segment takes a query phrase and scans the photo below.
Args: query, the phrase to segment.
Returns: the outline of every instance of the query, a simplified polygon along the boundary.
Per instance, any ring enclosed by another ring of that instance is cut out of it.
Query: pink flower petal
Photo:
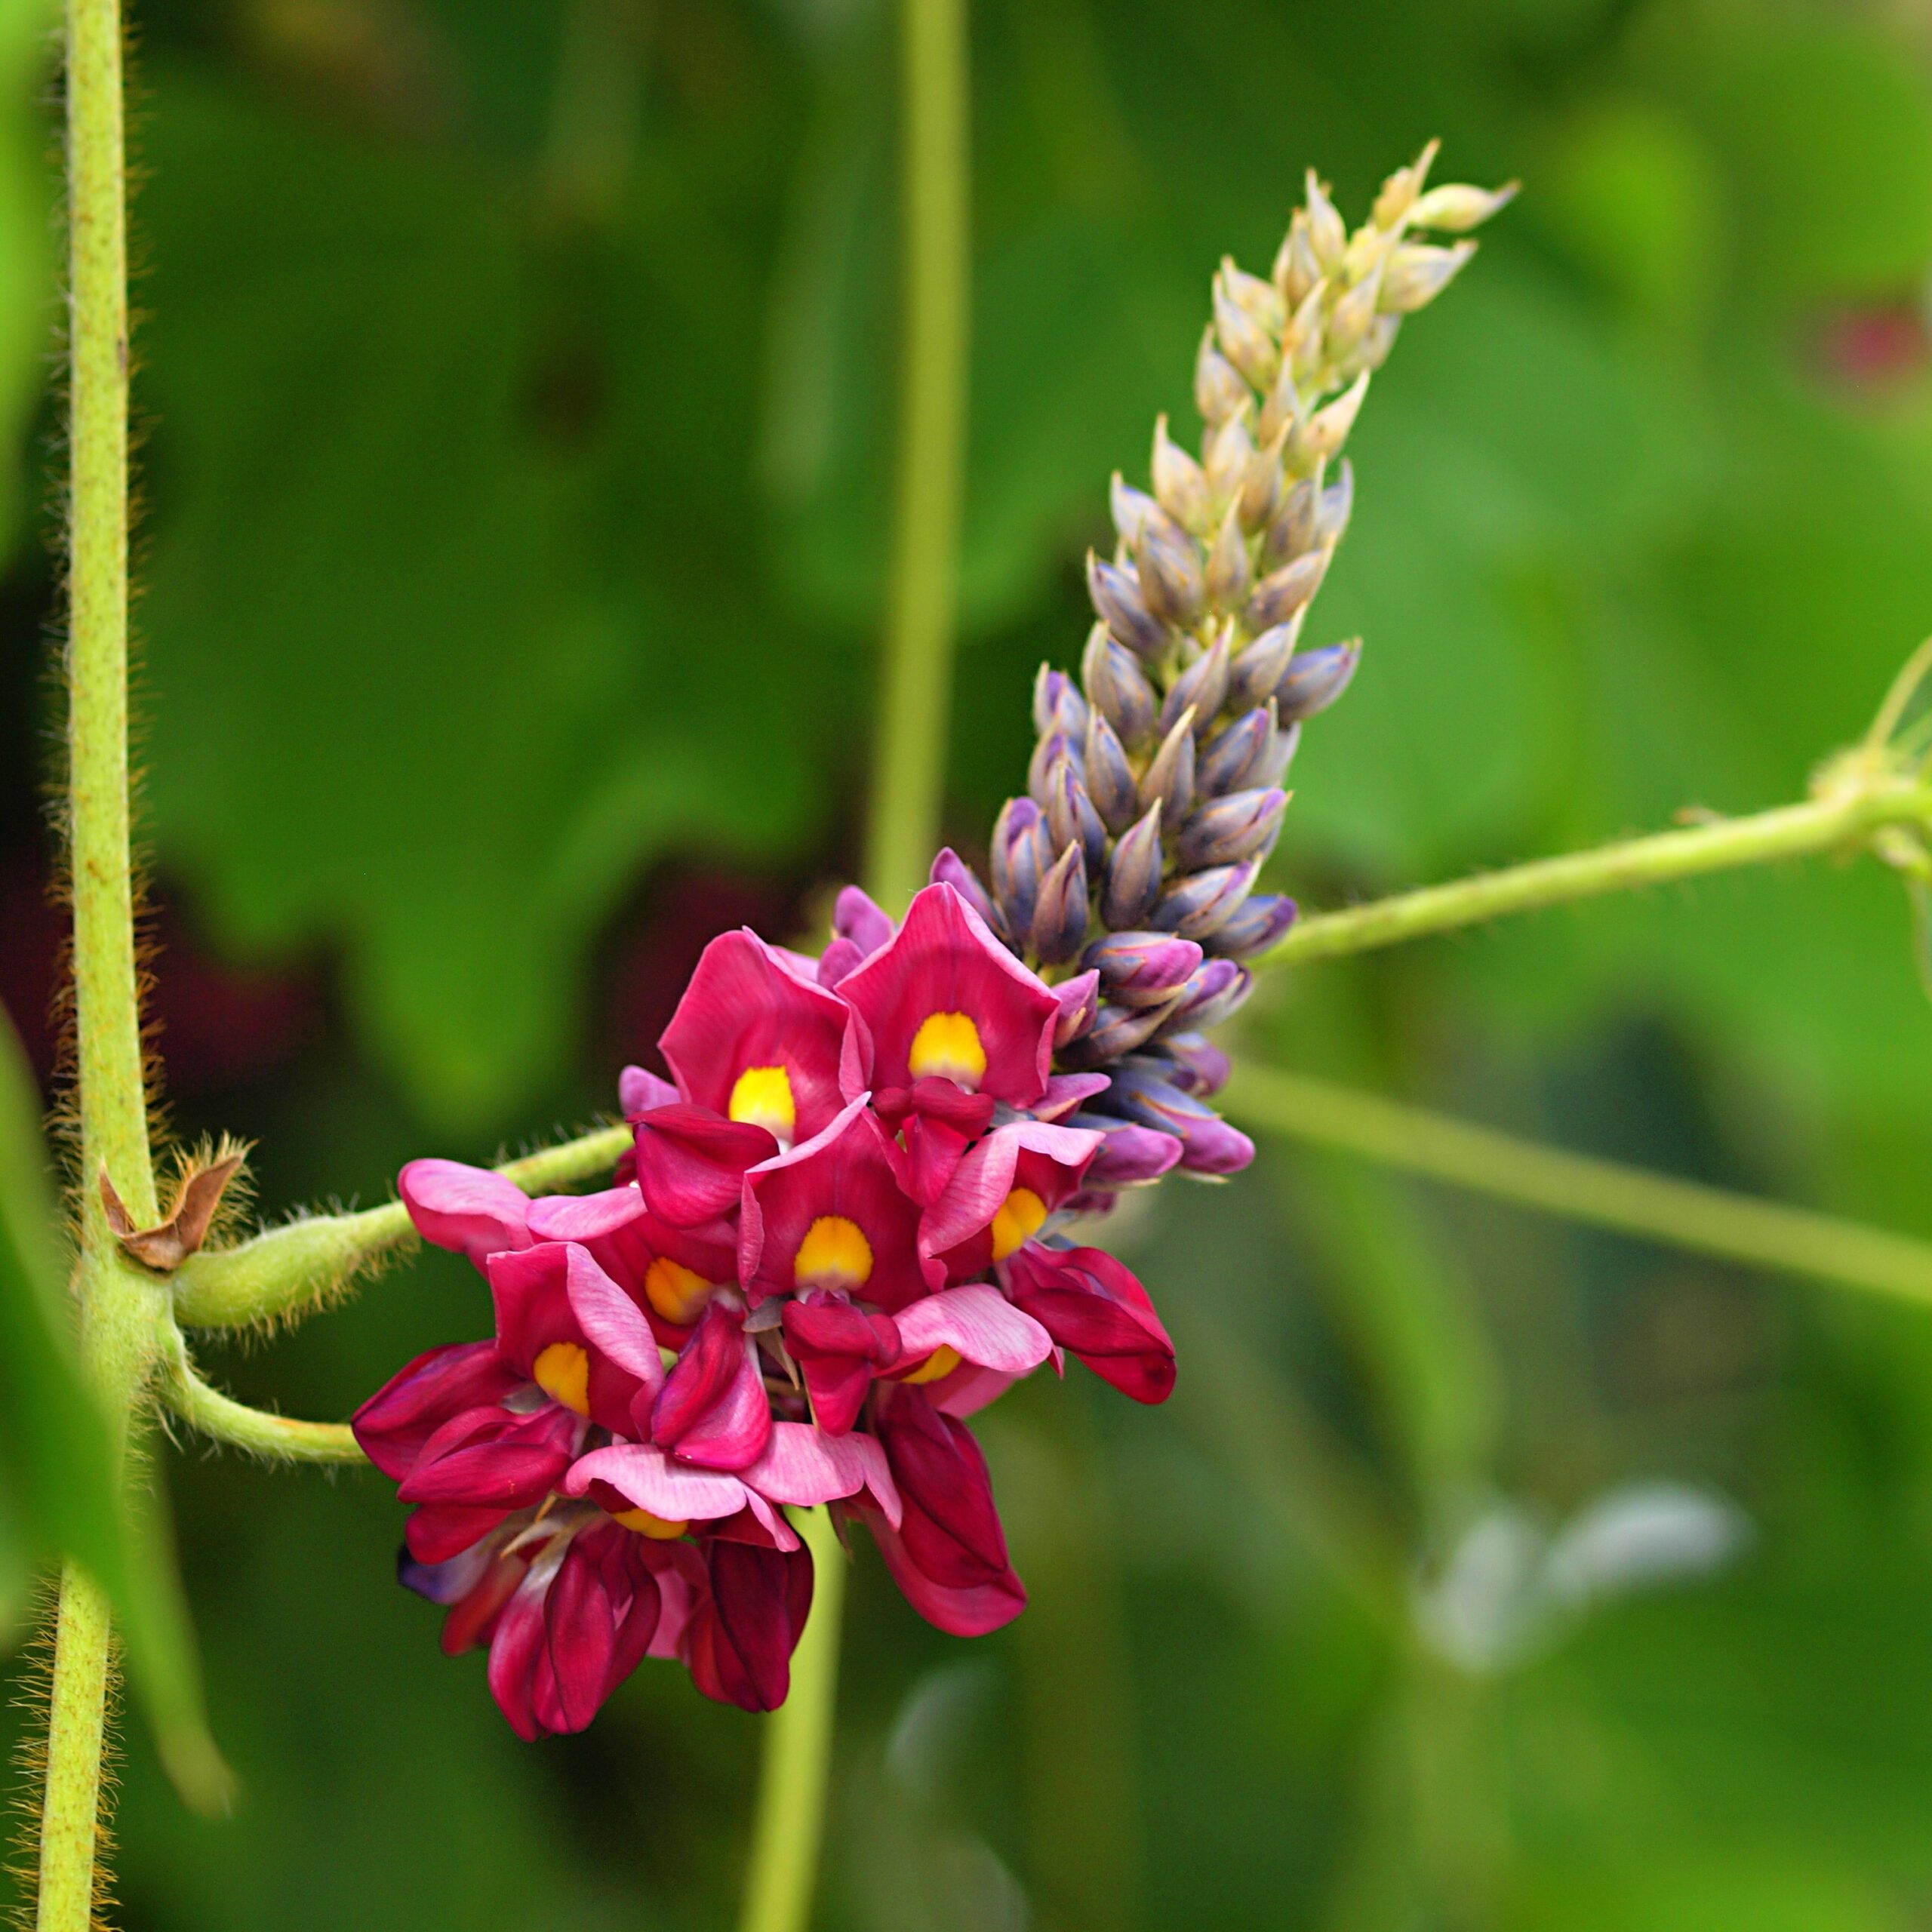
[[[1052,1349],[1052,1339],[1040,1324],[1007,1302],[996,1289],[985,1284],[974,1284],[943,1291],[912,1304],[896,1318],[904,1361],[916,1361],[943,1346],[951,1347],[966,1361],[1008,1375],[1023,1374],[1044,1360]]]
[[[895,1527],[901,1517],[901,1500],[878,1441],[863,1433],[829,1437],[809,1425],[780,1422],[774,1423],[770,1441],[761,1457],[743,1472],[742,1478],[749,1489],[777,1503],[807,1506],[847,1498],[869,1489]]]
[[[708,946],[660,1045],[686,1100],[728,1116],[734,1088],[743,1074],[752,1067],[782,1066],[786,1070],[796,1113],[792,1139],[804,1140],[823,1129],[840,1110],[840,1064],[850,1017],[839,996],[811,982],[818,962],[784,956],[746,930],[721,936]]]
[[[442,1159],[426,1158],[410,1162],[398,1177],[400,1195],[417,1232],[432,1243],[465,1254],[480,1269],[491,1253],[528,1247],[533,1240],[526,1223],[530,1198],[512,1182],[493,1171]]]
[[[962,1247],[986,1232],[1016,1186],[1027,1186],[1050,1211],[1078,1189],[1082,1173],[1102,1145],[1103,1136],[1096,1131],[1023,1121],[997,1128],[964,1155],[941,1195],[922,1218],[919,1240],[921,1256],[953,1257]],[[980,1272],[992,1258],[989,1250],[960,1256],[952,1272],[959,1276]]]
[[[1046,1088],[1060,1006],[1054,993],[1008,951],[953,886],[930,885],[915,895],[903,925],[891,941],[840,983],[838,993],[866,1022],[872,1044],[872,1082],[878,1088],[910,1088],[915,1076],[909,1060],[920,1028],[934,1014],[964,1014],[974,1024],[986,1063],[977,1088],[1016,1107],[1031,1106]]]
[[[604,1481],[632,1504],[668,1521],[710,1521],[731,1515],[747,1505],[746,1491],[737,1476],[713,1470],[693,1469],[674,1463],[653,1444],[614,1444],[577,1458],[558,1485],[562,1494],[574,1497],[583,1495],[593,1481]]]
[[[664,1371],[654,1333],[639,1306],[604,1269],[585,1247],[571,1244],[567,1250],[566,1292],[569,1304],[587,1340],[611,1361],[638,1380],[653,1394],[663,1386]]]
[[[619,1076],[618,1089],[620,1110],[626,1119],[634,1119],[637,1115],[659,1106],[674,1103],[682,1097],[673,1084],[643,1067],[633,1065],[623,1067]]]
[[[541,1197],[531,1201],[528,1218],[529,1229],[538,1239],[586,1242],[604,1237],[642,1216],[646,1211],[641,1192],[635,1183],[584,1195],[561,1195]]]

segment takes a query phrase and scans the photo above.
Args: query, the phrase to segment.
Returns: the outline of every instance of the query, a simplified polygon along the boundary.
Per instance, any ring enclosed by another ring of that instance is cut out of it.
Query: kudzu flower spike
[[[1118,555],[1087,565],[1096,613],[1078,678],[1047,666],[1035,682],[1028,789],[1000,812],[985,881],[948,849],[898,924],[856,888],[840,894],[824,952],[814,959],[740,931],[710,943],[659,1044],[670,1078],[627,1067],[618,1091],[634,1139],[607,1189],[534,1200],[500,1175],[430,1159],[402,1171],[401,1198],[423,1238],[467,1256],[490,1286],[494,1334],[419,1357],[357,1412],[356,1438],[410,1507],[400,1579],[446,1609],[444,1648],[488,1647],[491,1691],[524,1737],[579,1730],[645,1657],[677,1660],[706,1696],[762,1711],[782,1703],[814,1589],[813,1558],[787,1512],[817,1505],[868,1530],[907,1600],[940,1629],[966,1636],[997,1629],[1025,1607],[971,1417],[1020,1377],[1069,1354],[1136,1401],[1160,1402],[1174,1384],[1174,1349],[1144,1287],[1115,1257],[1076,1242],[1075,1225],[1176,1168],[1213,1178],[1245,1167],[1254,1149],[1210,1104],[1229,1066],[1204,1035],[1248,997],[1248,968],[1293,922],[1294,900],[1251,890],[1281,829],[1300,728],[1346,688],[1358,647],[1297,649],[1305,618],[1349,518],[1353,481],[1337,455],[1400,324],[1458,272],[1470,250],[1414,238],[1475,227],[1508,197],[1460,187],[1423,192],[1432,150],[1386,183],[1369,223],[1352,235],[1315,180],[1266,279],[1223,263],[1194,377],[1206,429],[1198,460],[1156,426],[1149,494],[1114,479]]]

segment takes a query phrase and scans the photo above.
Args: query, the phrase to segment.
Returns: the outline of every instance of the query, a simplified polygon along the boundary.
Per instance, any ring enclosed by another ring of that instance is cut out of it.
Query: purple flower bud
[[[817,963],[817,983],[829,989],[835,988],[869,955],[853,940],[842,934],[835,937]]]
[[[1230,708],[1243,712],[1265,704],[1288,666],[1301,628],[1299,617],[1263,632],[1245,645],[1230,662],[1226,703]]]
[[[1099,974],[1089,969],[1053,988],[1060,1009],[1055,1027],[1054,1044],[1057,1050],[1065,1048],[1089,1032],[1095,1022],[1098,1009]],[[1039,1106],[1035,1107],[1035,1117],[1042,1117]]]
[[[1260,561],[1263,570],[1271,571],[1317,546],[1318,537],[1319,477],[1302,479],[1289,491],[1263,536]]]
[[[1072,958],[1084,941],[1088,913],[1088,884],[1084,857],[1078,841],[1066,843],[1060,857],[1040,881],[1030,931],[1033,952],[1044,964],[1059,964]]]
[[[995,902],[1008,935],[1017,943],[1023,943],[1030,931],[1041,869],[1041,847],[1044,843],[1038,808],[1030,798],[1009,799],[994,828],[991,863]]]
[[[1337,481],[1321,491],[1318,500],[1315,534],[1315,540],[1332,549],[1345,533],[1352,514],[1354,488],[1352,465],[1345,458],[1340,465]]]
[[[1232,1064],[1228,1054],[1199,1034],[1189,1032],[1164,1035],[1151,1051],[1152,1057],[1168,1064],[1165,1076],[1171,1084],[1187,1093],[1205,1097],[1220,1091],[1231,1075]]]
[[[1084,1176],[1084,1186],[1091,1191],[1108,1192],[1151,1183],[1172,1169],[1178,1162],[1183,1150],[1179,1139],[1158,1130],[1082,1112],[1072,1116],[1068,1124],[1106,1136]]]
[[[1294,657],[1275,693],[1280,718],[1285,723],[1310,717],[1327,708],[1340,697],[1354,675],[1361,652],[1358,641],[1305,652]]]
[[[1154,616],[1181,626],[1192,623],[1200,614],[1206,596],[1200,546],[1173,518],[1158,509],[1143,519],[1140,542],[1134,547],[1139,585],[1145,605]]]
[[[1091,1030],[1061,1052],[1061,1062],[1073,1071],[1105,1066],[1149,1040],[1168,1017],[1165,1006],[1135,1010],[1103,1004]]]
[[[1247,786],[1264,787],[1279,785],[1298,749],[1303,727],[1299,721],[1291,723],[1284,730],[1275,728],[1278,708],[1272,698],[1267,706],[1271,721],[1271,734],[1266,749],[1245,776]]]
[[[1134,749],[1145,743],[1152,733],[1158,703],[1155,691],[1134,654],[1109,634],[1103,626],[1095,626],[1083,657],[1082,676],[1088,696],[1094,709],[1105,715],[1125,747]]]
[[[1229,666],[1226,635],[1217,638],[1211,648],[1174,680],[1162,705],[1156,729],[1164,734],[1170,733],[1183,712],[1192,708],[1194,713],[1194,730],[1197,736],[1205,732],[1226,702]]]
[[[1124,832],[1140,813],[1137,783],[1118,736],[1105,716],[1096,709],[1089,718],[1084,750],[1084,772],[1086,786],[1097,813],[1107,830],[1116,834]]]
[[[1135,578],[1121,568],[1102,561],[1090,551],[1087,566],[1088,581],[1094,608],[1113,635],[1141,659],[1151,661],[1164,657],[1171,646],[1171,633],[1149,610]]]
[[[1033,700],[1033,717],[1036,731],[1043,735],[1057,731],[1077,739],[1084,736],[1088,717],[1088,704],[1072,678],[1043,663],[1036,676]]]
[[[1120,1006],[1136,1008],[1166,1004],[1201,964],[1202,949],[1195,942],[1153,931],[1127,931],[1101,939],[1088,949],[1082,963],[1097,971],[1110,1001]]]
[[[1234,913],[1251,891],[1259,868],[1257,861],[1251,860],[1220,866],[1182,878],[1160,898],[1146,921],[1151,927],[1191,939],[1204,940]]]
[[[943,848],[934,860],[930,874],[930,883],[950,884],[983,919],[992,923],[995,908],[990,895],[975,872],[949,848]]]
[[[1324,546],[1304,553],[1262,580],[1250,598],[1243,617],[1250,629],[1260,632],[1288,620],[1311,601],[1324,577],[1332,552]]]
[[[1270,894],[1251,897],[1210,936],[1207,949],[1216,955],[1229,958],[1245,958],[1266,951],[1276,943],[1293,925],[1298,912],[1295,900],[1285,895]]]
[[[1242,791],[1201,804],[1192,815],[1176,841],[1176,858],[1182,869],[1192,872],[1232,863],[1267,850],[1278,834],[1288,795],[1277,788]]]
[[[1194,797],[1195,751],[1193,713],[1184,711],[1173,722],[1159,749],[1142,777],[1139,796],[1143,809],[1160,803],[1169,823],[1178,823],[1192,806]]]
[[[895,931],[892,920],[860,888],[850,884],[841,890],[835,900],[832,924],[835,934],[852,940],[866,956],[890,941]]]
[[[1270,751],[1275,735],[1272,712],[1266,703],[1247,712],[1205,744],[1196,761],[1196,787],[1204,798],[1214,798],[1238,790],[1247,784],[1249,771]]]
[[[1044,812],[1048,804],[1054,766],[1063,758],[1080,755],[1081,742],[1062,729],[1055,729],[1042,736],[1037,742],[1029,764],[1028,792]]]
[[[1254,1144],[1200,1100],[1165,1081],[1137,1070],[1118,1070],[1103,1106],[1134,1123],[1175,1135],[1183,1144],[1180,1164],[1192,1172],[1223,1175],[1238,1171],[1252,1161]]]
[[[1189,979],[1180,1000],[1164,1022],[1164,1029],[1183,1032],[1211,1028],[1220,1025],[1247,1001],[1254,989],[1253,976],[1243,967],[1224,957],[1207,961]]]
[[[1051,851],[1057,855],[1071,842],[1079,844],[1087,863],[1097,872],[1106,860],[1107,833],[1081,778],[1076,758],[1070,754],[1057,761],[1048,774],[1044,806]]]
[[[1138,544],[1144,521],[1149,512],[1160,507],[1152,497],[1127,484],[1118,470],[1112,477],[1109,494],[1110,510],[1120,540],[1131,549]]]
[[[1105,875],[1101,904],[1102,920],[1110,930],[1131,930],[1141,926],[1159,895],[1163,863],[1160,832],[1163,807],[1157,799],[1140,819],[1118,840]]]

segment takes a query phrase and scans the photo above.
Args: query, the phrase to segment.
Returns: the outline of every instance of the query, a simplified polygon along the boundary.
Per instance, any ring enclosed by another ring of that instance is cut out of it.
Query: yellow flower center
[[[686,1521],[666,1520],[641,1508],[633,1508],[612,1512],[613,1520],[628,1529],[655,1540],[670,1540],[682,1535],[689,1526]]]
[[[991,1226],[993,1260],[1002,1261],[1038,1232],[1048,1212],[1042,1199],[1032,1190],[1022,1187],[1012,1189],[994,1216]]]
[[[645,1273],[644,1288],[652,1309],[667,1321],[681,1327],[694,1321],[709,1298],[715,1286],[695,1272],[663,1255],[652,1260]]]
[[[986,1071],[986,1057],[976,1023],[965,1013],[951,1011],[929,1014],[916,1031],[909,1055],[909,1070],[914,1078],[932,1076],[949,1078],[968,1091],[975,1091]]]
[[[873,1269],[872,1247],[862,1230],[852,1220],[841,1216],[820,1216],[811,1224],[796,1252],[794,1265],[795,1285],[800,1289],[817,1287],[851,1289],[863,1285]]]
[[[940,1345],[918,1368],[898,1378],[905,1383],[912,1384],[928,1383],[940,1378],[960,1366],[961,1358],[950,1345]]]
[[[560,1404],[580,1416],[588,1416],[589,1358],[584,1348],[572,1342],[559,1342],[549,1344],[539,1353],[534,1364],[534,1379],[542,1389]]]
[[[728,1106],[728,1115],[731,1121],[759,1125],[788,1146],[795,1135],[797,1108],[788,1071],[783,1064],[747,1067],[734,1083]]]

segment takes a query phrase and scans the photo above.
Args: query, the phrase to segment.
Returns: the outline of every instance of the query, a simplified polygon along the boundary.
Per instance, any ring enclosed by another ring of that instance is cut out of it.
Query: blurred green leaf
[[[192,1636],[164,1533],[159,1497],[146,1494],[131,1511],[119,1498],[108,1430],[73,1359],[54,1266],[45,1152],[39,1138],[36,1091],[11,1026],[0,1015],[0,1518],[6,1545],[0,1563],[18,1578],[27,1555],[60,1555],[82,1564],[106,1590],[127,1644],[131,1674],[155,1730],[160,1752],[183,1797],[201,1809],[218,1809],[227,1801],[227,1774],[208,1730]]]

